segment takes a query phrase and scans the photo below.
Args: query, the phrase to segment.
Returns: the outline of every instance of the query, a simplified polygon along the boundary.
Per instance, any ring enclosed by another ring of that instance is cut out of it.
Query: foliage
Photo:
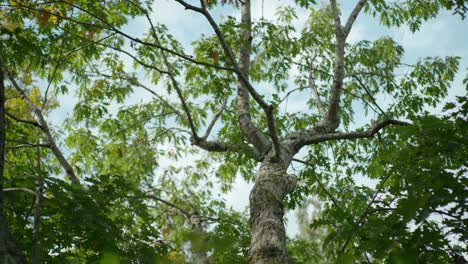
[[[449,263],[452,255],[461,253],[456,249],[461,245],[466,252],[466,235],[464,231],[468,220],[466,216],[466,166],[465,157],[468,150],[466,142],[466,97],[459,97],[457,109],[451,113],[439,118],[428,114],[415,118],[412,128],[398,129],[388,136],[382,138],[382,143],[373,152],[366,166],[358,171],[367,177],[377,180],[376,190],[358,186],[346,186],[346,193],[333,193],[339,202],[337,206],[330,204],[319,218],[310,227],[326,226],[330,232],[325,240],[331,243],[326,247],[329,252],[345,252],[360,262],[372,260],[377,263]],[[352,173],[343,175],[349,182],[353,182]],[[448,103],[446,109],[456,108],[454,103]]]
[[[6,150],[4,184],[4,209],[10,230],[29,262],[33,261],[29,250],[32,244],[40,245],[39,259],[45,263],[192,263],[200,254],[213,263],[247,263],[251,238],[245,212],[234,212],[216,193],[228,193],[238,176],[253,183],[259,162],[266,161],[265,153],[258,153],[240,127],[236,88],[242,80],[234,62],[247,44],[239,38],[248,27],[233,16],[224,16],[213,34],[203,34],[187,47],[172,35],[172,29],[155,21],[151,13],[157,1],[37,1],[3,0],[0,11],[0,67],[11,76],[6,82]],[[340,110],[341,126],[330,134],[371,130],[379,120],[404,119],[412,125],[376,131],[374,139],[338,140],[309,144],[301,154],[303,161],[294,160],[299,185],[284,200],[286,209],[307,208],[307,197],[313,196],[322,207],[311,219],[304,211],[301,222],[302,236],[288,240],[288,250],[297,263],[446,263],[468,250],[466,209],[467,97],[461,97],[445,106],[443,116],[427,112],[443,102],[452,86],[461,58],[456,56],[421,58],[414,62],[404,61],[404,48],[392,38],[383,36],[372,41],[364,40],[344,44],[344,72]],[[250,68],[247,78],[270,106],[279,138],[315,129],[329,103],[335,73],[337,38],[334,5],[305,0],[298,0],[277,10],[275,18],[252,21]],[[414,32],[445,9],[464,17],[467,9],[464,1],[392,1],[370,0],[363,9],[388,27],[407,26]],[[248,114],[260,133],[273,138],[264,107],[250,99]],[[243,1],[201,1],[208,6],[201,14],[243,6]],[[70,175],[54,151],[47,130],[83,185],[70,184]],[[137,20],[145,21],[147,32],[137,37],[125,27]],[[70,115],[53,120],[52,114],[59,106],[74,107]],[[39,207],[40,211],[40,244],[33,240],[37,218],[32,211]],[[297,8],[305,8],[309,15],[304,27],[298,27]],[[301,111],[288,110],[288,102],[299,98]],[[30,192],[10,190],[14,188],[26,188],[42,198],[38,207]],[[373,118],[369,125],[356,130],[356,123]],[[38,123],[38,111],[44,116],[46,125]],[[15,80],[24,91],[24,97],[11,79]],[[371,184],[356,184],[363,179]]]

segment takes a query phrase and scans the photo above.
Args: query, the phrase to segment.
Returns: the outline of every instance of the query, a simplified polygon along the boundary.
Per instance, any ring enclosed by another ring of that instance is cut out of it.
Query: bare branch
[[[334,140],[352,139],[367,138],[371,138],[378,132],[382,129],[390,125],[403,126],[412,124],[406,122],[397,120],[389,119],[385,119],[372,125],[370,129],[365,131],[359,131],[339,133],[322,133],[315,131],[310,131],[296,134],[292,134],[292,135],[296,141],[296,148],[300,148],[305,145],[316,144],[322,142]]]
[[[326,111],[324,107],[317,89],[314,82],[314,78],[313,71],[314,73],[313,66],[313,60],[315,59],[315,57],[309,65],[308,85],[312,91],[312,93],[314,100],[317,105],[319,113],[323,116],[325,115]]]
[[[5,149],[12,149],[27,148],[31,148],[42,147],[49,148],[51,147],[47,144],[22,144],[20,145],[10,146],[6,146]]]
[[[322,190],[323,190],[330,199],[335,206],[339,209],[342,210],[334,196],[328,191],[319,179],[315,177],[314,179]],[[303,164],[315,168],[314,164],[299,159],[293,158],[292,160]]]
[[[186,8],[184,9],[191,10],[192,10],[196,12],[202,13],[203,11],[203,9],[199,7],[192,5],[191,5],[184,1],[180,0],[174,0],[176,1],[180,4]]]
[[[344,36],[346,37],[348,36],[353,24],[358,16],[360,12],[365,5],[367,1],[368,0],[359,0],[349,17],[343,29]]]
[[[191,214],[187,211],[183,209],[179,206],[172,203],[166,200],[161,198],[154,195],[146,194],[145,197],[148,198],[153,199],[169,206],[175,209],[176,209],[188,218],[190,218]]]
[[[205,150],[213,152],[224,152],[231,151],[236,152],[247,155],[249,157],[255,160],[260,161],[263,159],[263,155],[254,148],[252,148],[245,144],[231,144],[223,142],[218,140],[208,141],[202,138],[197,139],[196,141],[193,137],[191,140],[192,144],[197,146]]]
[[[15,116],[11,114],[6,111],[5,110],[5,114],[12,119],[18,122],[19,122],[35,126],[42,129],[40,125],[37,122],[23,119],[16,117]]]
[[[341,37],[343,33],[343,29],[341,23],[340,12],[337,6],[337,4],[336,0],[330,0],[330,4],[334,20],[335,30],[335,35]]]
[[[27,188],[18,187],[14,187],[12,188],[6,188],[1,191],[5,192],[14,191],[19,191],[28,193],[34,196],[35,197],[37,197],[37,193],[36,192],[32,190]]]
[[[340,98],[343,84],[343,80],[345,76],[344,61],[344,54],[345,38],[341,24],[339,11],[337,7],[336,0],[330,0],[335,24],[335,36],[336,40],[335,47],[335,57],[333,77],[333,81],[330,93],[329,100],[329,106],[325,115],[320,125],[325,131],[331,132],[336,130],[339,126],[340,122],[340,118],[339,114],[340,110]]]
[[[215,124],[225,109],[228,101],[228,97],[226,97],[225,100],[224,100],[220,110],[213,116],[213,118],[209,124],[205,133],[203,137],[201,138],[206,139],[209,137],[209,136]]]
[[[272,147],[268,139],[265,135],[254,123],[250,115],[250,94],[245,84],[242,80],[240,76],[238,76],[237,87],[237,99],[236,104],[239,127],[246,138],[252,145],[262,153],[266,153]],[[240,72],[248,79],[250,71],[250,62],[252,38],[251,25],[251,11],[250,0],[245,0],[247,1],[240,6],[241,16],[241,25],[240,40],[241,44],[240,53],[240,59],[237,66]]]
[[[293,93],[297,91],[301,91],[308,88],[309,87],[303,86],[305,87],[298,87],[291,90],[287,92],[287,93],[284,97],[280,99],[279,104],[280,104],[285,100]]]
[[[358,82],[360,86],[364,89],[366,93],[372,101],[374,105],[378,108],[382,115],[387,116],[385,111],[378,105],[376,100],[372,94],[369,90],[364,84],[358,77],[354,76],[354,77]]]

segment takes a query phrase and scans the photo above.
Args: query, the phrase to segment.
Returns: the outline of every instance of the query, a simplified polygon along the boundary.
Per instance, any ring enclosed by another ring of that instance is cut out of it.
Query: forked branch
[[[333,132],[340,125],[340,118],[339,114],[340,110],[340,99],[343,87],[343,82],[345,75],[344,60],[346,39],[358,15],[365,4],[367,0],[360,0],[352,12],[344,27],[341,24],[340,12],[337,6],[336,0],[330,0],[331,7],[334,19],[335,29],[335,36],[336,40],[335,47],[335,60],[333,82],[330,93],[329,102],[329,106],[326,113],[323,118],[321,126],[325,131]]]
[[[245,75],[239,67],[234,55],[219,27],[213,18],[204,5],[202,0],[202,7],[197,7],[186,2],[182,0],[174,0],[184,6],[187,9],[192,10],[201,14],[207,19],[214,31],[223,49],[231,63],[234,69],[240,80],[253,98],[260,106],[264,111],[267,119],[267,123],[269,134],[273,144],[274,156],[275,158],[279,158],[280,154],[280,145],[277,132],[276,127],[275,121],[273,113],[273,106],[267,103],[263,98],[256,90],[247,78],[249,77]],[[262,151],[261,148],[257,150]]]

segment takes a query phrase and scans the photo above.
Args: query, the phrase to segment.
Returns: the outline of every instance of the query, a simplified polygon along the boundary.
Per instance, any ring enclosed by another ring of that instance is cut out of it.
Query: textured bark
[[[25,261],[18,246],[11,236],[8,227],[4,210],[3,195],[3,182],[4,172],[5,150],[5,138],[6,134],[5,117],[5,94],[4,77],[3,72],[4,71],[0,70],[0,263],[11,264],[19,264],[25,263]]]
[[[325,131],[330,132],[334,131],[340,126],[340,99],[343,86],[343,82],[345,75],[344,59],[345,53],[345,49],[344,51],[347,36],[348,36],[353,24],[366,3],[366,0],[360,0],[353,10],[344,27],[341,24],[340,13],[337,6],[336,0],[330,0],[334,20],[335,28],[335,61],[334,66],[333,81],[330,93],[328,109],[323,118],[321,126]]]
[[[255,184],[250,195],[250,224],[252,236],[249,252],[249,263],[261,264],[284,263],[293,263],[287,255],[286,248],[286,234],[283,219],[284,215],[283,204],[283,199],[289,192],[293,190],[296,184],[296,178],[286,174],[284,164],[280,163],[272,163],[269,161],[264,161],[258,171]]]
[[[210,262],[209,261],[205,247],[206,240],[204,236],[205,236],[205,232],[203,226],[203,221],[199,214],[197,212],[193,212],[195,213],[192,213],[189,220],[192,227],[192,229],[199,240],[196,241],[196,245],[192,245],[193,263],[194,264],[207,264]]]
[[[249,263],[253,264],[282,263],[293,263],[288,257],[286,250],[286,237],[283,219],[284,215],[283,206],[283,201],[286,195],[292,191],[296,185],[296,180],[295,176],[286,174],[286,168],[288,168],[294,156],[304,146],[331,140],[356,139],[359,138],[371,138],[380,130],[390,125],[408,125],[408,123],[395,120],[391,120],[387,119],[373,124],[368,130],[342,133],[331,133],[318,129],[291,133],[281,141],[282,148],[280,162],[273,162],[273,151],[270,151],[262,163],[256,176],[255,184],[250,194],[250,224],[252,236],[249,252]]]
[[[322,122],[322,127],[327,131],[334,131],[339,127],[340,123],[339,110],[340,112],[340,100],[342,89],[343,84],[343,80],[345,76],[344,63],[344,47],[345,43],[343,34],[340,29],[336,35],[335,54],[335,60],[333,80],[329,101],[329,105],[328,110],[325,115]]]
[[[261,154],[265,154],[271,146],[269,139],[253,124],[249,111],[250,107],[249,102],[249,92],[245,86],[243,80],[239,77],[237,84],[237,101],[238,123],[245,137]],[[251,43],[252,39],[251,30],[251,19],[250,0],[245,0],[240,6],[242,27],[241,36],[241,41],[240,58],[238,66],[241,73],[247,78],[249,77],[250,65]]]

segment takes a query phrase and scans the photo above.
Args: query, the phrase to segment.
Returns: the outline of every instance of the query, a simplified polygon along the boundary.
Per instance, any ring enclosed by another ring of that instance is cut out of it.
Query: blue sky
[[[414,34],[406,27],[388,29],[380,25],[378,21],[370,16],[363,14],[358,18],[350,34],[349,41],[354,42],[365,39],[374,40],[383,36],[390,36],[405,48],[405,62],[414,63],[419,57],[434,56],[460,56],[462,59],[459,72],[456,77],[446,101],[453,101],[454,97],[467,93],[461,82],[467,73],[468,63],[468,20],[464,21],[458,16],[454,16],[447,12],[442,12],[438,17],[423,24],[420,30]],[[186,10],[174,1],[166,0],[160,0],[155,3],[152,18],[156,21],[167,25],[172,35],[187,47],[188,53],[191,49],[188,45],[202,34],[212,34],[212,29],[203,17],[199,14]],[[238,210],[243,210],[248,204],[248,196],[252,185],[238,178],[232,191],[225,196],[229,204]],[[262,1],[252,1],[252,13],[254,19],[259,19],[263,14],[265,18],[272,18],[277,7],[289,2],[281,1],[264,1],[262,11]],[[51,121],[58,126],[66,115],[70,114],[76,101],[73,94],[59,98],[63,105],[51,114]],[[149,26],[143,18],[137,18],[123,29],[135,37],[141,36]],[[238,10],[231,7],[219,7],[212,11],[218,22],[224,17],[228,15],[239,17]],[[294,212],[289,212],[287,216],[290,220],[287,225],[287,230],[289,235],[297,234],[297,226],[295,222]],[[308,14],[307,10],[302,9],[297,11],[298,17],[297,26],[302,26],[306,21]],[[132,97],[131,101],[147,100],[148,96],[144,91],[137,91]],[[357,0],[343,2],[343,13],[345,18]],[[289,100],[289,106],[300,105],[303,96],[299,94]],[[433,113],[440,112],[441,107],[432,108]],[[131,64],[130,58],[126,61]]]

